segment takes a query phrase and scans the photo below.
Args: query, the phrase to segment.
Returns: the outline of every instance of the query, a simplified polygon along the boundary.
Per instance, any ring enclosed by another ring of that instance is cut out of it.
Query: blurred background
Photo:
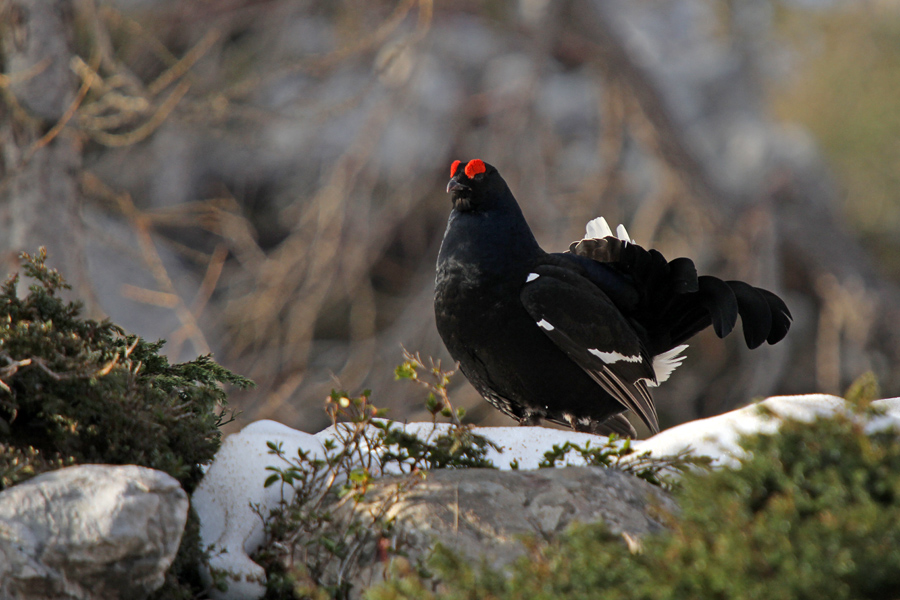
[[[322,405],[330,389],[373,390],[373,401],[398,420],[427,418],[420,388],[393,379],[404,348],[453,366],[436,332],[432,308],[434,264],[451,203],[444,191],[453,159],[483,158],[501,170],[545,250],[564,250],[596,215],[625,224],[639,244],[656,247],[667,257],[690,256],[703,272],[768,288],[785,298],[794,316],[794,327],[785,342],[748,352],[737,335],[721,342],[709,331],[694,339],[685,363],[655,395],[663,427],[727,411],[758,397],[780,393],[841,392],[860,374],[874,370],[885,396],[900,395],[900,8],[896,1],[756,0],[456,0],[0,0],[0,145],[0,272],[15,271],[18,251],[45,246],[91,317],[107,317],[147,339],[166,338],[169,358],[182,361],[211,351],[219,362],[257,382],[257,389],[232,396],[231,406],[242,411],[231,430],[265,417],[311,432],[328,424]],[[512,424],[489,407],[458,374],[450,394],[476,424]]]

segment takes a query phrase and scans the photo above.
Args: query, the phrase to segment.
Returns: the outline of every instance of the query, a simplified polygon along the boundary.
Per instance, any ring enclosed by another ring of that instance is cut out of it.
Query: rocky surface
[[[188,498],[176,480],[165,473],[138,466],[81,465],[47,473],[0,493],[0,597],[21,600],[88,600],[119,599],[140,600],[159,588],[179,546],[188,511]]]
[[[395,519],[392,535],[400,541],[398,545],[412,564],[425,559],[437,542],[476,562],[484,558],[494,569],[506,565],[526,552],[524,540],[529,535],[545,539],[561,533],[573,523],[604,522],[613,532],[623,534],[629,543],[647,533],[663,529],[662,515],[677,508],[670,496],[660,488],[621,471],[599,467],[570,467],[529,471],[503,471],[487,469],[429,471],[423,481],[405,488],[399,497],[395,497],[398,477],[386,477],[376,482],[355,510],[363,514],[377,513],[388,502],[386,517]],[[387,564],[363,562],[353,589],[364,589],[381,578]]]

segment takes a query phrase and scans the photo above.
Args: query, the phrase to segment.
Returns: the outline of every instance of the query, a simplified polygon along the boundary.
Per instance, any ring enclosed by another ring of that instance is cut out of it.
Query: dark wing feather
[[[659,430],[657,415],[646,382],[655,380],[652,362],[637,334],[618,309],[602,291],[580,274],[562,266],[543,265],[536,268],[523,288],[520,296],[524,307],[546,335],[608,393],[626,408],[638,414],[654,433]]]

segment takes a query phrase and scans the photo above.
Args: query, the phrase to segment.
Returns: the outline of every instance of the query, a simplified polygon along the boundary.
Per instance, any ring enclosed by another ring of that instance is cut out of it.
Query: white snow
[[[711,457],[715,466],[731,466],[737,463],[743,452],[737,442],[741,434],[772,433],[778,429],[781,417],[809,422],[820,416],[825,417],[835,414],[839,411],[848,412],[847,404],[842,398],[824,394],[810,394],[794,396],[778,396],[717,416],[688,422],[661,432],[653,437],[634,444],[641,452],[648,451],[657,456],[673,455],[688,448],[693,455]],[[892,426],[900,428],[900,398],[874,401],[873,405],[887,410],[885,416],[873,419],[866,425],[869,432]],[[775,418],[767,416],[766,411],[775,414]]]
[[[259,421],[247,426],[239,433],[227,437],[191,501],[201,520],[200,534],[203,546],[215,545],[209,567],[226,573],[229,585],[227,592],[212,592],[214,598],[252,600],[262,597],[265,590],[265,572],[248,557],[264,542],[262,522],[250,506],[258,503],[264,515],[279,502],[281,491],[279,484],[264,489],[263,482],[271,472],[264,469],[280,462],[268,452],[267,442],[282,443],[287,456],[296,456],[297,449],[321,453],[323,441],[336,436],[335,428],[331,427],[315,435],[294,430],[273,421]],[[742,451],[736,442],[741,434],[776,431],[782,417],[811,421],[818,416],[828,416],[848,409],[842,398],[821,394],[773,397],[759,403],[777,417],[764,417],[758,405],[753,405],[718,416],[686,423],[662,432],[651,438],[632,444],[640,452],[651,451],[654,456],[672,455],[688,448],[695,455],[709,456],[717,466],[736,464]],[[499,469],[509,469],[511,461],[517,461],[520,469],[535,469],[546,451],[567,441],[583,446],[587,442],[601,446],[607,438],[577,432],[539,427],[487,427],[474,430],[499,446],[502,453],[492,449],[487,456]],[[900,397],[873,403],[887,410],[885,416],[873,419],[865,425],[869,432],[893,426],[900,428]],[[432,423],[411,423],[401,427],[424,438],[433,432]],[[579,457],[570,455],[568,465],[582,464]],[[450,426],[439,424],[436,433],[444,431]]]
[[[258,421],[247,426],[239,433],[227,437],[206,474],[192,497],[192,504],[200,518],[201,547],[215,545],[209,567],[227,574],[228,592],[210,592],[215,598],[232,599],[256,599],[264,595],[266,578],[263,568],[252,561],[248,556],[261,546],[264,534],[261,519],[251,510],[251,504],[260,504],[264,515],[277,504],[281,496],[281,488],[277,485],[265,489],[264,481],[270,474],[264,467],[279,464],[278,458],[268,453],[267,441],[282,442],[287,456],[296,456],[298,448],[318,453],[322,451],[321,443],[315,436],[295,430],[274,421]]]

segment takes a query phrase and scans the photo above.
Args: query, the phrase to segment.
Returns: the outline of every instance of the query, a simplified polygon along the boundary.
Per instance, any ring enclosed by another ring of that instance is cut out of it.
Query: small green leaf
[[[408,379],[415,379],[417,374],[415,365],[409,361],[405,361],[396,367],[395,372],[395,380]]]

